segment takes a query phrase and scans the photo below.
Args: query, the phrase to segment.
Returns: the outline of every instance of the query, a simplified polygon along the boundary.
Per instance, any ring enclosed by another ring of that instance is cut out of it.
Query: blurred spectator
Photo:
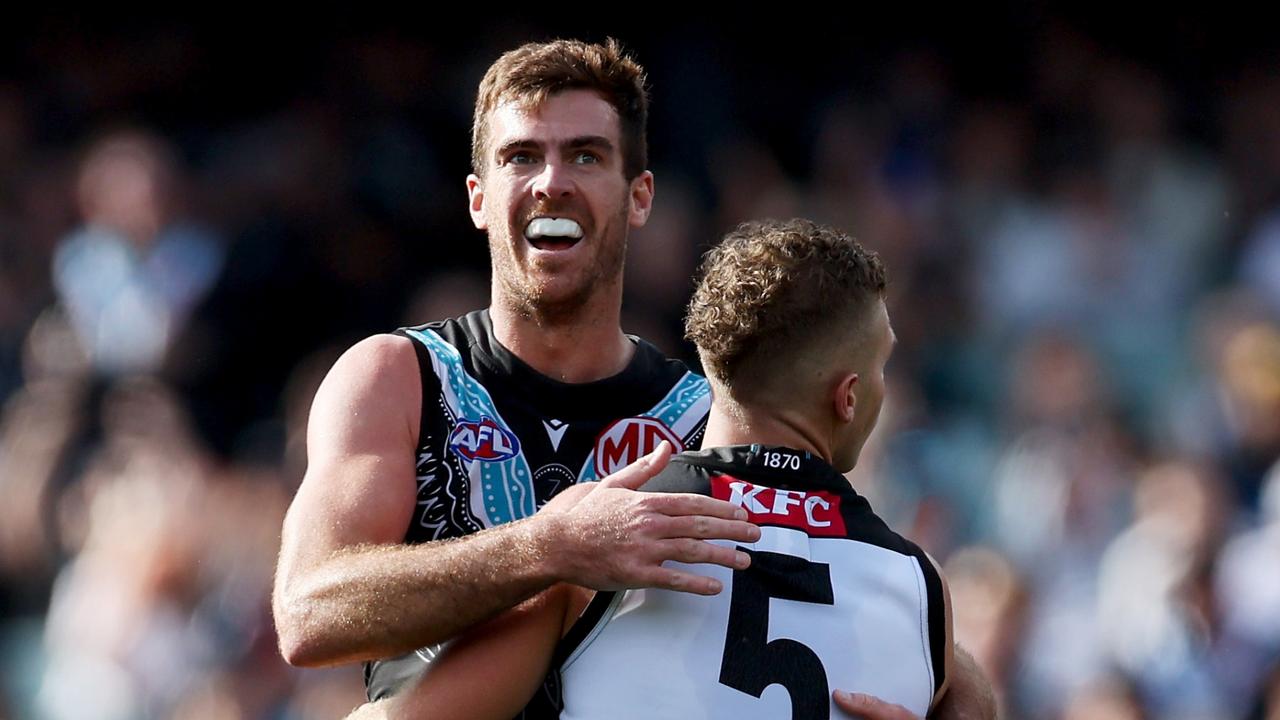
[[[222,247],[209,230],[183,222],[181,175],[171,150],[158,139],[135,130],[105,136],[91,147],[81,167],[77,183],[77,199],[84,224],[60,244],[54,262],[54,283],[78,336],[96,371],[109,376],[158,370],[173,339],[193,307],[213,285],[222,265]]]
[[[1098,360],[1082,343],[1064,334],[1046,333],[1029,336],[1014,359],[1004,423],[1015,431],[994,469],[993,529],[995,538],[1030,585],[1021,665],[1012,681],[1011,700],[1033,716],[1054,714],[1073,694],[1097,679],[1104,659],[1093,608],[1099,560],[1107,544],[1124,525],[1134,451],[1114,417],[1111,395]]]
[[[1026,618],[1026,588],[1011,563],[991,548],[965,547],[951,554],[944,567],[952,595],[955,640],[970,652],[991,680],[1004,716],[1014,716],[1010,711],[1010,683],[1016,671],[1020,642]]]
[[[1116,678],[1109,678],[1083,688],[1072,696],[1061,716],[1062,720],[1145,720],[1152,716],[1143,710],[1143,704],[1131,687]]]
[[[1108,548],[1100,564],[1098,587],[1098,626],[1110,661],[1134,681],[1141,698],[1161,718],[1229,717],[1240,713],[1247,694],[1234,684],[1246,679],[1231,674],[1235,671],[1218,629],[1218,605],[1205,583],[1226,529],[1228,500],[1219,479],[1204,467],[1188,462],[1171,462],[1153,467],[1142,473],[1136,490],[1134,522]]]
[[[1276,463],[1269,474],[1263,491],[1258,523],[1235,536],[1223,549],[1216,565],[1214,595],[1217,599],[1223,633],[1238,646],[1239,659],[1235,671],[1248,680],[1257,680],[1280,655],[1280,572],[1275,572],[1280,566],[1280,462]]]
[[[0,617],[7,613],[18,615],[39,612],[48,601],[48,590],[64,550],[56,525],[54,510],[67,466],[74,462],[75,441],[88,423],[84,410],[88,388],[82,380],[87,363],[64,316],[51,308],[31,328],[23,348],[23,368],[29,381],[8,399],[0,413],[0,492],[6,500],[0,506],[0,600]]]
[[[1280,329],[1272,325],[1259,323],[1244,327],[1230,337],[1222,353],[1220,371],[1222,399],[1228,422],[1234,430],[1239,444],[1238,449],[1244,460],[1257,468],[1264,468],[1268,462],[1280,457]],[[1248,477],[1241,477],[1241,490],[1251,507],[1258,494],[1262,472],[1255,471]]]
[[[1044,573],[1046,582],[1068,561],[1092,566],[1105,543],[1121,527],[1128,489],[1128,472],[1133,460],[1130,446],[1114,419],[1108,387],[1097,359],[1080,343],[1063,334],[1047,333],[1029,337],[1014,360],[1005,422],[1017,431],[995,469],[994,527],[1003,547],[1009,548],[1016,562],[1029,572]]]
[[[1186,450],[1214,458],[1226,476],[1243,512],[1255,513],[1264,476],[1280,456],[1280,330],[1251,293],[1235,292],[1207,298],[1199,309],[1195,332],[1197,363],[1205,372],[1189,379],[1187,391],[1169,397],[1170,416],[1169,425],[1175,443]]]
[[[1240,278],[1267,303],[1273,315],[1280,316],[1280,210],[1276,210],[1262,220],[1250,235],[1241,256],[1239,271]]]

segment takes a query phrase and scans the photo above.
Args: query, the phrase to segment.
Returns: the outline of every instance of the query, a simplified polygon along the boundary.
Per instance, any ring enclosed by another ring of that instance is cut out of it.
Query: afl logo
[[[515,456],[521,451],[517,437],[487,416],[482,416],[479,422],[463,419],[457,423],[449,438],[449,446],[460,456],[468,461],[498,462]]]
[[[659,420],[647,417],[632,417],[618,420],[603,431],[596,441],[594,463],[597,476],[602,478],[621,469],[655,449],[661,441],[666,440],[672,444],[674,453],[683,451],[683,445],[674,432]]]

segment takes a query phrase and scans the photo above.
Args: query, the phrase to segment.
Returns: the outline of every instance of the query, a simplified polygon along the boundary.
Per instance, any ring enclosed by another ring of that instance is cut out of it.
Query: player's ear
[[[481,230],[487,229],[487,224],[483,213],[484,193],[481,179],[475,174],[469,174],[466,180],[469,202],[469,213],[475,227]]]
[[[650,213],[654,196],[654,177],[651,171],[644,171],[630,181],[630,195],[629,222],[631,227],[638,228],[645,224]]]
[[[856,415],[856,387],[859,377],[857,373],[851,372],[841,376],[835,386],[832,400],[836,418],[843,423],[851,423]]]

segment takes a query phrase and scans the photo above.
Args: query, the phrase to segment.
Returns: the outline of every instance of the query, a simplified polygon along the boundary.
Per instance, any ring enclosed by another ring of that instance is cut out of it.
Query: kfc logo
[[[457,423],[449,439],[449,445],[455,452],[467,461],[497,462],[514,457],[519,453],[520,447],[516,436],[485,415],[479,422],[463,419]]]
[[[594,463],[597,476],[602,478],[621,469],[652,451],[664,440],[672,444],[674,453],[683,451],[683,445],[674,432],[659,420],[647,417],[632,417],[618,420],[603,431],[596,441]]]
[[[824,491],[803,491],[778,489],[751,483],[726,475],[719,475],[711,478],[712,494],[716,499],[725,500],[746,510],[749,521],[761,525],[783,526],[801,530],[812,536],[846,537],[846,530],[840,508],[841,499],[838,495]]]

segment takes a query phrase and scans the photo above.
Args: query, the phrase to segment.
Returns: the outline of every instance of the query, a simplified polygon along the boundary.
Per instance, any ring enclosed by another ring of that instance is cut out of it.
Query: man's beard
[[[579,273],[578,282],[565,293],[557,297],[549,296],[547,284],[525,274],[515,254],[515,243],[523,243],[527,259],[532,248],[523,234],[528,219],[538,215],[557,216],[556,208],[549,203],[523,214],[516,229],[519,237],[495,241],[491,234],[490,240],[493,271],[504,292],[503,297],[509,308],[521,317],[543,326],[565,325],[577,320],[601,286],[613,282],[620,282],[626,253],[628,212],[626,204],[595,233],[584,227],[586,234],[580,242],[590,242],[596,244],[594,260],[588,268],[569,271]],[[620,236],[612,239],[612,233]]]

